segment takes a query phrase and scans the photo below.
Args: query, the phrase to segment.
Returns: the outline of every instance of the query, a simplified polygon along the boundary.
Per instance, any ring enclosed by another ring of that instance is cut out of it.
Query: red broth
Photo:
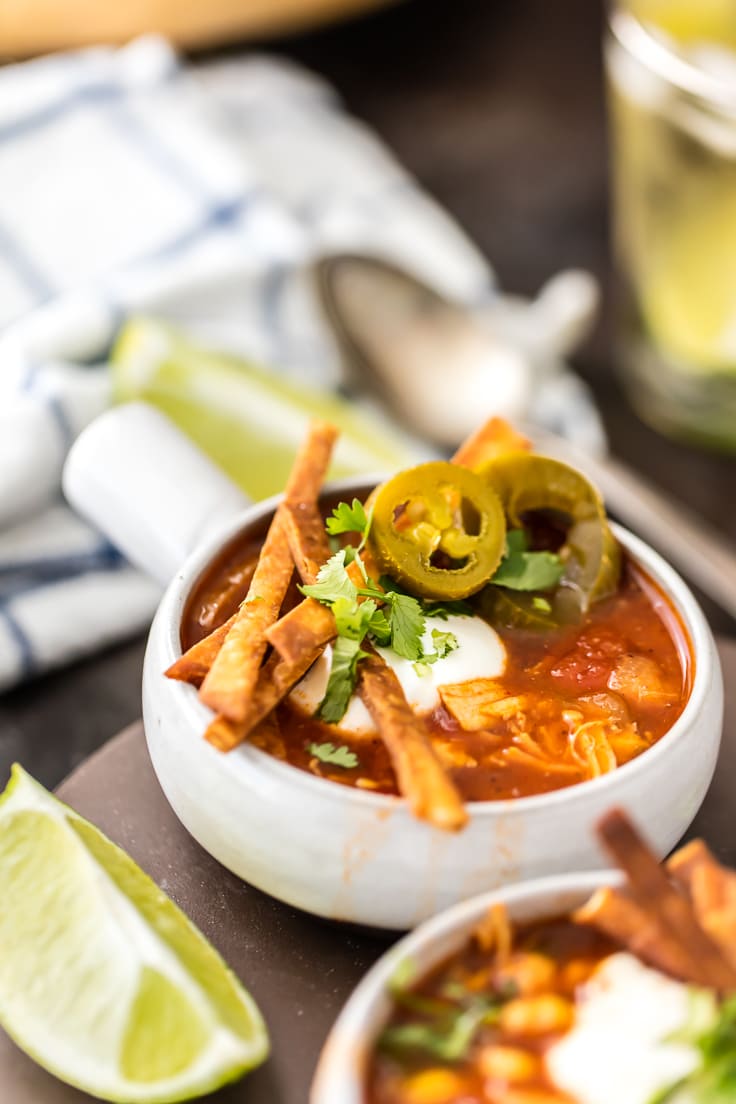
[[[425,719],[433,746],[464,800],[475,801],[523,797],[553,791],[591,778],[611,767],[610,754],[598,750],[599,734],[603,732],[619,766],[634,758],[664,736],[682,712],[690,691],[693,669],[690,644],[677,613],[653,581],[626,556],[617,593],[593,606],[582,623],[548,632],[496,628],[507,650],[506,674],[492,681],[504,691],[481,727],[469,732],[444,704]],[[378,735],[349,734],[302,712],[287,700],[277,711],[274,722],[261,726],[250,739],[273,755],[313,774],[366,790],[394,794],[398,792],[388,753]],[[181,625],[182,648],[186,649],[227,619],[245,597],[263,536],[262,532],[226,548],[193,589]],[[323,763],[312,754],[310,746],[327,742],[346,747],[357,755],[358,765],[352,769]],[[471,683],[461,684],[471,712],[477,712]],[[301,598],[293,583],[283,608],[289,608]]]

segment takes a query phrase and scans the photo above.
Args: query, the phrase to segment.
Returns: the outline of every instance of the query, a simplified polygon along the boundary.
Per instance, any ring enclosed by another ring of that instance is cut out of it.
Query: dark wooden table
[[[606,145],[600,50],[602,14],[597,0],[413,0],[374,17],[277,45],[278,50],[316,69],[336,85],[351,110],[369,122],[431,193],[447,207],[493,262],[502,284],[512,291],[531,292],[562,266],[587,266],[602,280],[605,310],[594,337],[580,355],[578,367],[595,388],[615,451],[736,539],[736,511],[730,508],[736,463],[662,440],[641,424],[629,410],[616,384],[611,352],[611,282],[607,226]],[[0,784],[12,760],[18,759],[46,785],[54,785],[96,747],[138,715],[143,640],[137,640],[0,697]],[[704,603],[716,629],[733,631],[728,618]]]

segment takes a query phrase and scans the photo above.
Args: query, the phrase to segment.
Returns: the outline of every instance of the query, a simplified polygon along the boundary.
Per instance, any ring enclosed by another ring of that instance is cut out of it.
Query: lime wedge
[[[397,470],[428,458],[426,449],[413,442],[377,412],[364,410],[330,392],[305,388],[235,357],[202,348],[165,323],[149,319],[133,319],[124,326],[114,348],[111,361],[114,399],[119,402],[144,399],[162,410],[252,498],[257,500],[282,490],[310,417],[319,417],[335,423],[342,431],[330,475],[334,476]]]
[[[0,1023],[23,1050],[55,1076],[104,1100],[149,1104],[192,1099],[237,1078],[264,1061],[268,1051],[268,1034],[256,1005],[209,943],[129,856],[15,765],[0,804],[0,948]]]

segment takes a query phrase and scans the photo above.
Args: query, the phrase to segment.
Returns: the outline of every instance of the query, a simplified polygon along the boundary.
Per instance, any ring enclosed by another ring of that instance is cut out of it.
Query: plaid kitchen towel
[[[98,49],[40,59],[0,70],[0,689],[144,628],[158,599],[158,588],[123,561],[107,541],[70,512],[60,499],[60,472],[73,437],[110,401],[105,358],[123,320],[144,313],[186,324],[195,337],[262,362],[306,383],[335,387],[340,379],[337,354],[308,299],[302,272],[314,257],[334,251],[368,250],[415,270],[439,289],[471,305],[486,302],[494,293],[490,268],[454,224],[420,190],[365,127],[346,115],[330,87],[286,62],[253,57],[195,69],[183,67],[165,41],[146,37],[120,50]],[[597,425],[583,395],[581,408],[595,435]]]

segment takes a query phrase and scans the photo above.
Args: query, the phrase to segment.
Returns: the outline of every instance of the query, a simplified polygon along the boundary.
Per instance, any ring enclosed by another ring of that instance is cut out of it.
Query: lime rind
[[[427,458],[427,448],[408,437],[378,411],[351,403],[328,390],[308,387],[231,355],[201,347],[169,324],[150,318],[133,318],[121,330],[110,358],[114,401],[145,400],[160,408],[250,496],[256,500],[281,491],[310,419],[318,418],[333,422],[341,431],[330,473],[334,476],[398,469]]]
[[[266,1028],[255,1003],[204,937],[129,856],[15,765],[7,788],[0,798],[0,855],[6,866],[4,903],[0,918],[5,966],[0,965],[0,1023],[15,1042],[38,1063],[64,1081],[97,1097],[123,1104],[171,1104],[205,1094],[235,1080],[265,1060],[269,1046]],[[119,949],[120,961],[98,963],[111,946]],[[29,981],[20,993],[7,983],[25,974]],[[50,870],[38,848],[48,846],[55,864]],[[99,1056],[89,1053],[91,1039],[102,1048]],[[125,1077],[121,1064],[137,1075]],[[13,932],[14,918],[24,930]]]

